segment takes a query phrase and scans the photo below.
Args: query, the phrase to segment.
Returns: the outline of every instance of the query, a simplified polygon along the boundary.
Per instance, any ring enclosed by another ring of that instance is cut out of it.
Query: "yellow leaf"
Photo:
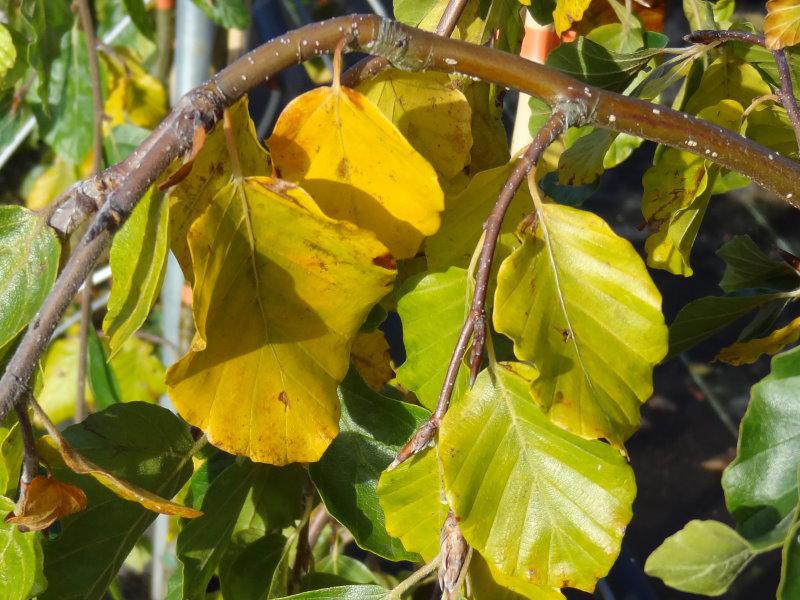
[[[207,135],[201,151],[193,160],[189,174],[170,190],[169,221],[170,245],[187,279],[193,281],[192,261],[187,240],[187,235],[192,224],[205,210],[219,190],[231,181],[233,175],[222,123],[218,123],[211,133]],[[269,175],[269,155],[258,140],[255,127],[249,115],[247,95],[228,109],[232,130],[231,134],[236,147],[242,172],[246,176]]]
[[[351,360],[358,372],[370,388],[376,391],[380,391],[386,383],[392,379],[395,374],[391,364],[391,359],[389,353],[389,346],[382,331],[376,330],[371,332],[359,332],[355,338],[351,352]]]
[[[36,476],[29,484],[21,505],[14,512],[7,515],[5,521],[25,528],[32,531],[40,531],[46,529],[56,521],[68,515],[84,510],[87,503],[86,495],[80,488],[57,480],[51,477]]]
[[[29,190],[25,196],[25,205],[32,210],[40,210],[46,206],[70,185],[77,180],[80,173],[74,166],[57,157],[51,165],[44,169],[31,185]]]
[[[170,501],[131,483],[127,482],[104,470],[79,454],[66,440],[51,423],[45,422],[45,426],[49,434],[37,440],[37,450],[42,458],[51,463],[60,460],[69,468],[76,473],[90,476],[122,498],[131,501],[136,502],[149,510],[163,514],[178,516],[186,518],[195,518],[202,515],[202,512]]]
[[[736,366],[753,363],[763,354],[774,355],[788,345],[797,342],[800,337],[800,316],[783,327],[775,330],[767,336],[743,342],[737,342],[721,350],[716,359]]]
[[[41,389],[35,396],[45,412],[54,422],[60,423],[73,417],[75,411],[78,368],[79,341],[77,337],[72,336],[54,341],[48,349],[41,362],[41,367],[37,375],[37,387]],[[92,404],[94,400],[88,385],[86,389],[87,403]]]
[[[585,11],[592,0],[557,0],[555,9],[553,13],[554,24],[556,32],[559,36],[565,31],[571,28],[572,24],[582,19]]]
[[[384,72],[360,85],[357,90],[362,93],[383,112],[421,155],[430,162],[443,179],[450,179],[459,174],[470,161],[470,149],[472,145],[471,126],[472,111],[463,93],[455,88],[446,74],[431,72],[420,72],[416,73],[391,70]]]
[[[107,68],[109,93],[104,104],[104,111],[110,118],[105,124],[109,129],[127,121],[143,128],[152,129],[163,118],[167,110],[167,99],[166,92],[162,84],[144,70],[128,48],[116,47],[113,52],[100,54]]]
[[[278,118],[272,137],[267,141],[277,173],[284,178],[300,184],[312,195],[326,215],[332,218],[347,221],[374,232],[398,260],[415,256],[423,239],[437,231],[439,226],[439,214],[443,209],[443,195],[434,169],[409,143],[386,117],[360,93],[347,88],[324,87],[315,89],[293,100]]]
[[[168,371],[167,382],[170,395],[183,418],[205,431],[212,443],[229,452],[247,456],[256,461],[277,464],[317,461],[338,431],[339,404],[336,387],[347,372],[351,342],[370,309],[390,289],[396,273],[386,249],[371,233],[326,217],[302,189],[282,181],[264,177],[236,179],[218,192],[208,209],[193,225],[188,235],[195,275],[193,308],[197,334],[190,352]]]
[[[767,49],[774,50],[796,45],[800,40],[800,0],[769,0],[766,4],[767,14],[764,23],[764,30]]]

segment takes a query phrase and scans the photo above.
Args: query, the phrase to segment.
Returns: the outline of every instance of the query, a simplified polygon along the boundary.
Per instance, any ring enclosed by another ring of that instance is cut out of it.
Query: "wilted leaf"
[[[651,576],[660,578],[670,587],[686,592],[711,596],[719,596],[725,593],[730,585],[755,554],[747,541],[725,524],[715,521],[692,520],[680,531],[666,539],[648,558],[645,567],[646,573]]]
[[[800,42],[800,4],[795,0],[768,0],[766,7],[767,14],[764,23],[764,34],[767,48],[774,51],[789,46],[793,46]]]
[[[108,309],[103,322],[103,328],[109,339],[112,356],[118,352],[125,341],[143,325],[159,293],[165,270],[168,251],[168,207],[163,194],[151,187],[135,208],[130,217],[119,232],[114,236],[110,252],[110,262],[113,278],[113,283],[108,302]]]
[[[454,87],[447,74],[432,72],[420,72],[416,73],[391,70],[382,73],[360,85],[357,89],[383,113],[397,127],[399,131],[424,158],[429,161],[443,179],[449,179],[460,173],[469,162],[472,139],[470,128],[472,112],[464,94]]]
[[[47,225],[43,217],[19,206],[0,206],[0,308],[0,348],[12,340],[31,320],[48,294],[57,274],[60,246],[56,234]]]
[[[325,214],[332,218],[347,221],[374,232],[398,260],[415,256],[423,239],[439,229],[439,214],[443,209],[443,195],[434,169],[405,139],[394,125],[360,93],[344,87],[321,87],[306,93],[293,100],[280,115],[268,144],[277,173],[284,178],[302,185],[312,196]]]
[[[378,501],[378,479],[406,441],[429,415],[424,409],[384,397],[371,390],[351,371],[339,387],[342,410],[339,435],[330,446],[320,461],[309,466],[311,476],[328,511],[353,534],[358,545],[371,552],[393,561],[419,559],[416,555],[404,549],[400,541],[386,532],[384,512]]]
[[[37,476],[29,483],[23,504],[17,508],[14,513],[9,513],[4,521],[34,531],[44,530],[57,521],[68,515],[84,510],[87,502],[86,495],[80,488],[60,481],[50,476],[45,477]]]
[[[585,11],[592,0],[556,0],[556,7],[553,16],[555,31],[559,36],[571,27],[573,23],[581,20]]]
[[[470,299],[467,289],[467,273],[464,269],[452,267],[445,271],[424,274],[405,283],[399,293],[397,308],[403,327],[403,341],[406,352],[406,361],[397,369],[397,379],[405,387],[414,392],[421,404],[432,411],[436,406],[451,356],[469,309]],[[458,397],[466,390],[467,372],[462,368],[453,390],[453,397]]]
[[[790,291],[800,287],[800,274],[784,261],[772,258],[766,254],[746,235],[737,235],[727,242],[717,251],[717,255],[725,261],[726,265],[725,271],[719,286],[728,293],[749,289],[762,289],[770,291]]]
[[[379,391],[394,377],[395,373],[391,365],[391,360],[388,343],[382,331],[376,330],[368,332],[360,331],[355,337],[351,351],[350,360],[366,383],[374,390]]]
[[[190,173],[170,190],[169,225],[170,246],[176,257],[187,280],[193,281],[192,260],[187,239],[190,228],[196,219],[202,215],[219,190],[232,181],[233,173],[222,122],[218,124],[205,138],[202,149],[192,161]],[[269,175],[269,156],[259,141],[254,124],[249,115],[247,95],[227,109],[232,127],[230,134],[235,144],[242,174],[246,176]]]
[[[587,441],[553,424],[530,398],[530,382],[536,370],[518,363],[499,363],[493,377],[487,370],[479,375],[475,385],[462,399],[454,401],[441,426],[439,443],[446,495],[459,520],[459,526],[466,539],[499,572],[519,580],[550,588],[571,587],[592,591],[598,579],[608,572],[618,553],[625,528],[632,515],[631,506],[636,490],[633,472],[618,451],[601,441]]]
[[[762,354],[774,355],[788,345],[793,344],[800,338],[800,316],[785,326],[775,330],[766,337],[754,339],[743,342],[737,342],[721,350],[717,358],[719,360],[737,366],[755,362]]]
[[[735,519],[740,533],[755,545],[784,540],[798,503],[797,473],[800,466],[800,409],[796,400],[800,382],[800,347],[773,357],[771,373],[752,388],[750,403],[741,423],[737,457],[725,470],[722,480],[728,509]]]
[[[39,534],[32,532],[21,533],[16,526],[10,523],[0,522],[0,570],[4,574],[0,579],[0,596],[6,600],[28,600],[32,594],[39,593],[44,590],[34,590],[37,580],[42,577],[42,555]],[[6,497],[0,497],[0,515],[6,517],[11,514],[14,508],[14,503]]]
[[[83,600],[100,600],[134,545],[157,516],[138,504],[124,500],[92,478],[75,474],[68,468],[60,466],[57,458],[51,464],[58,479],[80,486],[86,493],[89,502],[86,510],[65,518],[59,536],[45,542],[45,573],[49,581],[56,582],[47,593],[38,596],[44,600],[60,600],[64,598],[79,598]],[[172,497],[190,477],[192,472],[191,459],[197,448],[185,423],[166,409],[146,403],[116,404],[103,411],[89,415],[86,420],[65,430],[64,436],[75,450],[116,476],[165,497]]]
[[[652,369],[666,354],[667,331],[661,312],[661,297],[638,254],[628,241],[616,235],[604,221],[592,213],[560,205],[542,203],[537,200],[538,223],[533,230],[520,230],[522,245],[504,261],[499,271],[494,313],[494,327],[514,340],[514,352],[520,360],[534,361],[540,373],[533,383],[534,396],[554,422],[585,438],[603,437],[619,448],[639,425],[639,407],[652,393]]]
[[[371,307],[389,291],[396,272],[384,246],[371,234],[346,223],[326,218],[302,189],[271,178],[237,179],[220,190],[204,214],[191,227],[189,240],[195,277],[193,306],[197,335],[190,351],[167,372],[169,394],[183,417],[206,432],[212,443],[228,452],[246,455],[255,461],[281,464],[317,461],[336,434],[339,414],[336,386],[347,372],[351,342]]]
[[[386,528],[389,534],[401,540],[403,546],[407,551],[419,553],[425,561],[430,561],[439,554],[440,531],[450,509],[444,497],[437,448],[430,448],[401,464],[392,471],[384,471],[381,475],[378,484],[378,498],[386,519]]]
[[[471,179],[468,186],[459,195],[447,198],[447,207],[442,217],[442,223],[438,232],[426,242],[426,253],[429,269],[433,271],[442,271],[451,266],[467,267],[481,237],[484,223],[514,166],[514,160],[502,166],[480,172]],[[519,244],[514,233],[518,225],[534,209],[528,186],[524,181],[516,193],[506,214],[502,227],[495,258],[497,265]]]

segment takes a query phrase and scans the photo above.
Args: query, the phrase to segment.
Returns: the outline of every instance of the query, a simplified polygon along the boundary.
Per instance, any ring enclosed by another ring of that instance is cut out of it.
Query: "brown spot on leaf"
[[[373,258],[372,262],[376,265],[389,270],[395,270],[397,267],[396,263],[394,259],[390,253],[386,253],[382,255],[374,258]]]
[[[285,391],[281,391],[278,396],[278,400],[282,403],[283,403],[286,408],[288,408],[289,400],[287,393]]]

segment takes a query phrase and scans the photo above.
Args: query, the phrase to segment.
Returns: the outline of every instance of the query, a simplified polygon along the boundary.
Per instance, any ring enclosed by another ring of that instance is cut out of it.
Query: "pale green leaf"
[[[652,393],[652,369],[666,354],[667,331],[661,312],[661,297],[639,256],[629,242],[616,235],[604,221],[592,213],[565,206],[539,203],[537,207],[538,222],[533,229],[520,230],[522,245],[504,261],[499,271],[494,312],[495,328],[514,340],[514,352],[520,360],[532,361],[540,371],[533,384],[534,396],[553,421],[584,437],[593,438],[604,437],[619,447],[638,427],[640,406]]]
[[[464,269],[452,267],[443,272],[427,273],[406,282],[399,293],[397,308],[403,327],[403,341],[406,352],[406,360],[397,370],[397,379],[405,387],[414,392],[421,404],[432,411],[436,406],[449,362],[469,308],[470,298],[467,293],[467,273]],[[453,397],[458,397],[466,390],[467,372],[462,368],[453,391]]]
[[[17,57],[17,53],[11,35],[6,27],[2,24],[0,24],[0,79],[2,79],[15,64]]]
[[[439,446],[447,498],[459,520],[459,526],[467,541],[499,572],[519,580],[550,588],[573,587],[592,592],[598,579],[607,573],[617,556],[625,528],[632,515],[631,507],[636,488],[633,472],[619,452],[604,442],[585,440],[553,424],[530,397],[530,381],[536,370],[519,363],[498,363],[493,377],[487,370],[480,374],[473,389],[451,406],[442,424],[439,436]]]
[[[382,587],[371,585],[354,585],[332,588],[328,588],[306,592],[286,597],[286,600],[391,600],[390,592]]]
[[[31,320],[48,294],[57,274],[60,246],[56,233],[48,227],[43,217],[19,206],[0,206],[0,308],[0,347],[4,346],[14,338]]]
[[[0,596],[5,600],[27,600],[34,591],[34,586],[39,587],[36,582],[42,579],[42,558],[40,534],[33,532],[21,533],[16,526],[3,520],[14,508],[14,502],[7,497],[0,497],[0,522],[0,571],[2,575],[0,579]]]
[[[669,586],[682,591],[709,596],[719,596],[725,593],[730,585],[755,554],[747,541],[725,524],[715,521],[692,520],[683,529],[666,539],[647,559],[645,570],[648,575],[662,579]]]

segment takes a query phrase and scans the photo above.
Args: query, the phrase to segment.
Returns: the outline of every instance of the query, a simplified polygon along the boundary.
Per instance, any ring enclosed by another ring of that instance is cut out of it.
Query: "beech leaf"
[[[498,363],[493,378],[487,370],[479,375],[474,387],[453,404],[443,420],[439,435],[439,446],[446,496],[459,521],[459,526],[466,539],[498,572],[518,580],[547,588],[574,587],[587,591],[593,591],[597,580],[608,572],[617,556],[626,526],[632,515],[632,504],[636,489],[633,472],[619,452],[604,442],[583,439],[554,424],[530,398],[530,381],[536,370],[520,363]]]
[[[394,264],[385,247],[373,235],[350,224],[327,218],[301,188],[272,178],[245,178],[232,181],[218,192],[204,214],[193,225],[188,236],[194,269],[193,310],[197,334],[189,352],[166,373],[169,394],[183,418],[206,432],[213,445],[235,454],[246,455],[255,461],[281,465],[318,460],[338,431],[339,403],[335,389],[347,372],[351,343],[372,306],[390,290],[395,275]]]
[[[343,87],[321,87],[306,93],[293,100],[280,115],[268,144],[276,170],[280,177],[302,185],[316,201],[324,213],[334,219],[344,220],[374,232],[397,259],[414,257],[424,238],[435,233],[439,226],[439,214],[443,209],[443,195],[434,169],[409,143],[392,123],[362,93]]]
[[[514,340],[514,352],[520,360],[532,361],[540,371],[533,383],[534,397],[554,422],[585,438],[605,438],[618,447],[637,429],[640,420],[639,407],[652,393],[652,369],[666,354],[667,330],[661,310],[661,297],[638,254],[628,241],[616,235],[601,218],[589,212],[555,204],[543,204],[537,200],[538,223],[533,230],[526,228],[520,231],[522,245],[504,261],[499,270],[494,312],[495,328]]]
[[[59,481],[51,477],[36,476],[29,484],[21,506],[13,513],[8,514],[5,521],[33,531],[45,530],[57,520],[85,509],[87,501],[85,493],[79,488],[73,485]]]
[[[473,552],[469,566],[469,580],[474,600],[521,600],[526,599],[533,600],[564,600],[564,595],[556,589],[545,588],[521,581],[500,573],[493,569],[479,553]]]
[[[553,17],[556,34],[560,36],[562,33],[571,28],[572,24],[582,19],[584,12],[589,6],[591,0],[556,0],[556,7],[553,13]]]
[[[0,579],[0,596],[5,600],[27,600],[34,596],[41,597],[42,589],[37,589],[37,583],[42,584],[42,555],[40,535],[32,531],[23,533],[13,524],[0,521],[0,570],[4,574]],[[4,496],[0,496],[0,516],[13,515],[14,502]]]
[[[722,349],[717,357],[718,360],[737,366],[753,363],[763,354],[773,355],[779,352],[786,346],[797,342],[800,337],[800,316],[785,326],[775,330],[767,336],[733,344]]]
[[[775,51],[785,47],[796,45],[800,40],[800,4],[795,0],[768,0],[766,7],[767,13],[764,22],[764,32],[767,49]]]

